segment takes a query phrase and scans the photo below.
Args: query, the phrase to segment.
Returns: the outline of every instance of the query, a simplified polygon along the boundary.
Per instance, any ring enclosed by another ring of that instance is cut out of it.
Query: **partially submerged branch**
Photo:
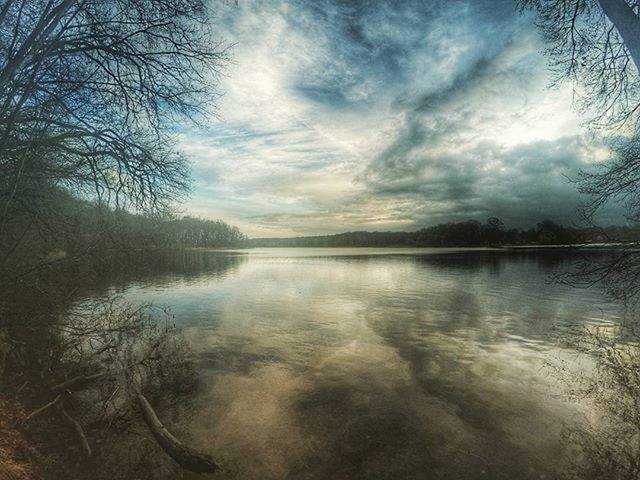
[[[83,450],[88,457],[92,456],[92,451],[88,441],[81,424],[67,413],[63,406],[60,410],[63,416],[72,427],[78,437],[81,444]]]
[[[182,443],[171,434],[164,426],[147,400],[142,394],[138,394],[137,399],[145,421],[157,442],[164,451],[183,468],[190,471],[198,473],[212,473],[218,470],[219,467],[212,458],[205,454],[200,453]]]
[[[100,450],[100,456],[109,449],[108,443],[114,443],[113,448],[121,448],[120,441],[132,425],[141,423],[142,418],[162,450],[182,468],[196,473],[210,473],[218,470],[218,466],[213,459],[184,444],[173,436],[162,424],[150,404],[140,392],[172,397],[188,390],[193,380],[191,364],[187,359],[188,346],[169,321],[156,318],[149,307],[136,308],[113,297],[103,302],[97,302],[70,314],[64,322],[52,326],[53,343],[44,347],[46,368],[56,379],[68,378],[34,390],[33,402],[41,402],[44,397],[47,402],[27,415],[23,422],[55,413],[56,417],[71,426],[86,456],[99,456],[91,449],[92,435],[101,426],[103,434],[112,427],[117,430],[118,439],[114,442],[104,442],[105,448]],[[33,423],[28,426],[33,429],[50,428],[53,436],[61,427],[51,422]],[[64,377],[62,372],[84,372],[79,375]]]
[[[58,395],[54,400],[37,409],[31,413],[26,416],[24,421],[26,422],[48,410],[52,407],[56,406],[61,400],[61,395]]]
[[[66,421],[70,424],[79,440],[83,450],[87,456],[92,456],[92,451],[82,425],[67,412],[64,407],[64,403],[66,398],[61,395],[57,395],[55,399],[34,411],[25,417],[24,422],[26,422],[50,410],[56,406],[58,411]]]
[[[97,373],[99,374],[87,375],[80,375],[60,383],[51,387],[51,391],[55,393],[67,391],[80,390],[84,389],[91,385],[95,381],[104,377],[108,374],[104,373]]]

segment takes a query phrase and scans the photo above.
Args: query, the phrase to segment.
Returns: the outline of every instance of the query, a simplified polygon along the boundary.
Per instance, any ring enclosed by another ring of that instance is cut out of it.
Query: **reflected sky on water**
[[[550,478],[567,453],[560,436],[563,422],[580,422],[587,412],[562,400],[562,391],[548,364],[566,359],[575,368],[589,369],[589,361],[557,346],[557,335],[575,324],[617,321],[620,310],[595,289],[572,288],[548,282],[551,275],[568,269],[572,259],[559,252],[531,252],[375,249],[260,249],[234,252],[192,252],[163,270],[120,281],[109,290],[121,292],[129,299],[169,307],[177,325],[184,328],[205,383],[184,421],[194,443],[224,460],[230,470],[219,478],[274,479],[397,479]]]

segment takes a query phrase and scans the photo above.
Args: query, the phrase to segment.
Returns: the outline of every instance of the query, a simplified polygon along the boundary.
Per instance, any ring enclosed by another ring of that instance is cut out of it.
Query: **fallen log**
[[[97,373],[99,374],[87,375],[81,375],[77,376],[53,386],[49,388],[53,393],[61,392],[69,390],[81,390],[87,387],[92,383],[106,375],[106,373]]]
[[[198,452],[182,443],[169,432],[160,421],[155,412],[147,400],[142,394],[137,394],[138,402],[143,415],[145,422],[156,440],[165,453],[169,456],[184,469],[197,473],[212,473],[220,468],[210,456]]]

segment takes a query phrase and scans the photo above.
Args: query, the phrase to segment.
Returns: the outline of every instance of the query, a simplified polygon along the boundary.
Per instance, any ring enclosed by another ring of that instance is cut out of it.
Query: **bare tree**
[[[638,2],[634,0],[630,3],[625,2],[625,0],[598,0],[601,7],[606,15],[613,24],[621,37],[633,60],[636,66],[640,66],[640,35],[637,34],[640,29],[640,19],[637,12],[638,6]]]
[[[556,81],[569,80],[574,83],[579,106],[591,116],[593,126],[636,128],[639,122],[640,98],[640,80],[638,73],[640,62],[640,2],[636,0],[518,0],[522,9],[532,9],[537,15],[536,22],[548,44],[547,52]]]
[[[633,223],[640,220],[640,0],[519,0],[521,7],[533,9],[537,14],[537,24],[549,46],[547,53],[557,81],[568,80],[572,82],[591,127],[607,126],[606,132],[612,134],[608,140],[612,155],[609,161],[599,165],[595,171],[582,172],[577,182],[579,190],[591,198],[584,210],[584,218],[593,225],[597,213],[608,203],[617,202],[625,207],[627,219]],[[613,295],[631,303],[640,288],[631,288],[631,282],[640,283],[640,262],[635,261],[636,251],[624,251],[619,258],[605,264],[585,265],[577,276],[568,276],[565,280],[593,283],[601,279]]]
[[[609,139],[612,157],[595,171],[582,173],[578,181],[579,190],[592,198],[585,208],[585,218],[593,224],[597,212],[612,201],[622,204],[630,221],[638,223],[640,218],[640,2],[636,0],[520,0],[521,6],[535,10],[537,14],[537,23],[549,45],[547,52],[557,81],[568,80],[572,82],[581,108],[588,116],[588,125],[617,135]],[[561,478],[605,478],[640,479],[638,437],[640,430],[640,358],[637,346],[640,335],[638,312],[640,305],[640,253],[634,244],[607,257],[597,259],[587,258],[575,271],[564,274],[560,279],[573,285],[602,285],[610,295],[622,301],[626,307],[627,317],[614,325],[578,329],[575,336],[561,338],[568,346],[596,360],[595,375],[582,377],[582,389],[574,394],[582,398],[586,397],[601,409],[602,418],[597,422],[566,430],[566,437],[580,451]]]
[[[171,131],[185,121],[197,121],[205,118],[216,95],[216,84],[228,52],[211,32],[212,19],[205,0],[5,0],[0,6],[0,206],[0,236],[8,213],[14,208],[27,209],[38,197],[43,184],[52,184],[84,197],[93,197],[117,206],[127,205],[148,210],[161,209],[188,188],[188,171],[185,160],[176,150]]]
[[[637,137],[617,139],[614,148],[615,154],[610,162],[601,166],[599,171],[591,173],[582,173],[579,185],[580,191],[590,196],[591,200],[587,207],[587,217],[593,217],[598,210],[613,200],[623,204],[628,219],[633,222],[640,222],[640,177],[638,173],[640,169],[640,142]]]
[[[219,77],[227,58],[227,49],[212,31],[213,23],[208,0],[0,0],[0,271],[6,280],[5,262],[25,239],[41,232],[60,211],[77,200],[95,200],[109,208],[135,210],[150,213],[162,212],[189,189],[189,171],[186,158],[176,150],[175,130],[210,119]],[[40,358],[48,364],[42,373],[55,373],[63,381],[49,389],[37,382],[28,383],[37,397],[52,395],[32,416],[55,412],[75,432],[86,455],[92,455],[91,440],[81,414],[92,421],[104,421],[108,426],[130,414],[137,398],[147,423],[165,451],[185,468],[210,471],[218,466],[168,435],[147,401],[150,385],[163,379],[162,362],[178,356],[165,342],[172,337],[139,314],[119,316],[112,325],[107,311],[95,316],[88,315],[82,328],[67,322]],[[7,322],[7,300],[15,289],[41,287],[37,282],[18,284],[11,279],[0,284],[0,330],[20,330],[19,321]],[[15,348],[8,359],[12,375],[28,370]],[[45,311],[37,327],[44,332],[56,328],[56,315]],[[62,230],[59,223],[50,227],[49,232]]]

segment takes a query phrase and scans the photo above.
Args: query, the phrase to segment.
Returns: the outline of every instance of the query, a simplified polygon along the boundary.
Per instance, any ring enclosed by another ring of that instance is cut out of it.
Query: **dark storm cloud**
[[[371,185],[371,196],[393,198],[405,198],[417,224],[430,224],[446,221],[458,221],[474,218],[482,220],[490,216],[498,215],[512,226],[529,226],[549,217],[567,223],[577,222],[577,209],[581,200],[570,178],[576,178],[579,171],[589,167],[590,147],[581,137],[574,136],[555,141],[540,141],[508,148],[498,148],[488,143],[477,147],[465,157],[438,157],[426,158],[414,168],[412,173],[390,182],[384,178],[388,167],[390,175],[397,175],[397,169],[391,166],[379,169],[377,183]]]
[[[491,105],[501,88],[505,95],[525,92],[540,74],[540,61],[528,61],[533,56],[526,48],[527,40],[511,35],[497,48],[480,56],[457,71],[448,87],[412,98],[402,97],[394,102],[403,111],[405,124],[391,144],[371,161],[363,176],[372,196],[409,199],[410,208],[415,208],[415,221],[424,223],[471,218],[481,219],[498,214],[512,225],[527,226],[546,218],[569,222],[577,220],[577,209],[583,201],[568,178],[575,177],[593,161],[594,155],[587,142],[574,135],[543,141],[526,138],[500,139],[500,131],[491,132],[494,138],[474,138],[470,133],[485,125],[497,124],[496,117],[505,116],[504,109]],[[512,120],[518,121],[517,111]]]

